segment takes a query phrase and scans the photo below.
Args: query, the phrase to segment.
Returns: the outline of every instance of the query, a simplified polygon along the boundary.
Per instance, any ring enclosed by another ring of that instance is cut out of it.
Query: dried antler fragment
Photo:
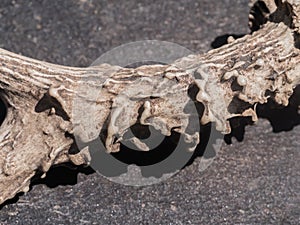
[[[37,171],[47,172],[52,165],[70,161],[76,164],[88,164],[90,160],[89,150],[85,148],[76,154],[70,154],[69,150],[74,140],[72,136],[75,132],[84,141],[90,141],[100,135],[108,151],[113,152],[119,150],[120,140],[125,139],[124,134],[133,124],[151,125],[165,135],[170,135],[172,130],[185,135],[187,141],[191,143],[191,151],[199,142],[199,131],[191,132],[187,130],[190,113],[183,110],[191,99],[188,93],[192,87],[197,91],[196,96],[193,100],[203,104],[204,112],[200,117],[201,123],[216,122],[217,129],[225,134],[230,132],[229,118],[240,116],[251,116],[253,121],[257,120],[255,109],[256,103],[266,103],[270,97],[280,104],[287,105],[294,88],[300,83],[300,52],[298,48],[300,4],[297,0],[279,1],[265,0],[260,2],[267,10],[263,15],[265,24],[256,32],[231,42],[227,45],[202,55],[192,55],[178,60],[171,65],[149,65],[131,69],[104,64],[96,67],[82,68],[74,68],[55,65],[31,59],[0,49],[0,81],[1,97],[7,106],[7,114],[0,130],[0,203],[22,191],[27,192],[30,180]],[[145,150],[150,148],[136,138],[130,138],[131,143]],[[93,122],[87,121],[85,108],[93,107]],[[97,96],[89,94],[97,92]]]

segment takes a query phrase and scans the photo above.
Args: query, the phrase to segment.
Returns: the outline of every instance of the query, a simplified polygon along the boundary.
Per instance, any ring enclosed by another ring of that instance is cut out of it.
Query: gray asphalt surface
[[[300,182],[299,147],[300,119],[294,106],[280,111],[261,107],[260,114],[261,118],[255,126],[246,126],[244,133],[243,126],[237,126],[232,135],[225,138],[226,142],[213,158],[212,164],[204,171],[199,171],[200,156],[169,180],[155,185],[143,187],[129,187],[113,183],[86,168],[72,169],[65,167],[52,169],[44,181],[36,180],[30,192],[0,206],[0,224],[296,224],[300,222]],[[244,34],[249,32],[247,26],[248,0],[225,0],[133,1],[102,1],[90,0],[48,1],[44,0],[30,1],[14,1],[0,0],[0,47],[21,54],[54,63],[75,66],[88,66],[103,53],[121,44],[139,40],[151,39],[175,42],[195,52],[204,52],[210,49],[212,41],[216,47],[223,39],[214,39],[227,34]]]

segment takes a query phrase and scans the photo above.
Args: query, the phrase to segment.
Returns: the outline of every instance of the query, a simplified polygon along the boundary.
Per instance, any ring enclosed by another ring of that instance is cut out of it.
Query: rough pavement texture
[[[295,115],[292,109],[280,114],[275,111],[269,111],[273,116],[270,121],[261,118],[256,126],[246,126],[244,137],[242,128],[236,130],[231,144],[223,144],[211,165],[203,172],[199,172],[199,157],[190,165],[186,167],[175,176],[165,182],[155,185],[140,188],[128,187],[113,183],[87,169],[54,168],[50,171],[45,181],[38,180],[30,192],[1,206],[0,215],[0,224],[300,224],[300,198],[299,131],[299,115]],[[216,37],[228,34],[243,34],[248,32],[247,24],[248,0],[206,0],[124,1],[81,0],[57,1],[38,0],[34,1],[13,1],[1,0],[0,9],[0,46],[11,51],[50,62],[75,66],[87,66],[103,53],[119,45],[138,40],[153,39],[175,42],[195,52],[206,52]],[[265,117],[266,113],[262,108],[260,116]],[[228,135],[227,142],[231,139]]]

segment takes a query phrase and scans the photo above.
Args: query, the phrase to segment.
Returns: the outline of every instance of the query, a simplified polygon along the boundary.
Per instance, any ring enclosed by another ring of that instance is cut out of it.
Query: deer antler
[[[193,101],[203,104],[204,110],[200,118],[201,123],[215,122],[218,130],[224,133],[230,133],[229,119],[238,116],[251,116],[254,122],[256,120],[255,105],[259,103],[266,103],[270,97],[280,104],[287,105],[295,87],[300,83],[300,52],[299,47],[300,9],[300,1],[296,0],[279,1],[265,0],[259,3],[264,3],[268,12],[261,12],[265,19],[255,23],[254,13],[251,17],[252,25],[266,23],[257,31],[234,41],[220,48],[201,55],[191,55],[178,60],[171,65],[149,65],[131,69],[105,64],[96,67],[76,68],[55,65],[31,59],[0,49],[0,95],[7,108],[7,114],[0,130],[0,203],[15,196],[16,192],[28,192],[30,181],[37,171],[47,172],[52,165],[70,161],[77,165],[90,163],[91,158],[87,148],[74,154],[69,151],[74,141],[75,132],[83,141],[90,141],[100,135],[108,151],[113,152],[119,150],[119,141],[129,127],[138,122],[144,125],[150,125],[161,131],[163,135],[171,135],[171,129],[186,136],[186,140],[192,144],[191,151],[199,142],[199,132],[187,132],[189,113],[184,111],[184,107],[191,98],[188,93],[192,88],[195,93]],[[85,107],[93,107],[93,114],[88,116],[95,118],[95,123],[86,123],[84,119],[86,114]],[[130,140],[139,147],[147,151],[147,147],[134,138]],[[97,93],[96,97],[90,93]]]

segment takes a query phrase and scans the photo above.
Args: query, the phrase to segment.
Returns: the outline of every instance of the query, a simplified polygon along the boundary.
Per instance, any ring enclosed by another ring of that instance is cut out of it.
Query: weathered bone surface
[[[187,126],[190,115],[184,108],[191,97],[188,93],[193,89],[195,93],[193,101],[204,106],[203,114],[198,116],[201,123],[215,122],[218,130],[225,133],[231,132],[228,119],[238,116],[250,116],[256,121],[255,104],[266,103],[270,97],[280,104],[287,105],[295,87],[300,83],[300,51],[297,47],[300,25],[300,2],[295,0],[281,1],[263,0],[269,12],[261,14],[266,20],[259,30],[220,48],[201,55],[192,55],[178,60],[171,65],[149,65],[131,69],[108,65],[85,68],[74,68],[55,65],[31,59],[0,49],[0,95],[7,106],[7,114],[0,130],[0,204],[19,193],[28,191],[31,178],[39,171],[46,173],[52,165],[71,161],[77,165],[90,163],[88,148],[71,155],[69,150],[74,142],[74,131],[83,141],[90,141],[100,135],[108,151],[113,152],[119,150],[120,141],[128,128],[136,123],[153,126],[165,135],[170,135],[173,130],[186,136],[186,140],[192,144],[189,150],[193,150],[201,138],[198,132],[187,132]],[[148,150],[148,146],[131,137],[130,141],[143,150]],[[251,14],[251,22],[256,20],[256,14]],[[96,122],[86,121],[86,114]],[[97,93],[96,97],[90,93]]]

